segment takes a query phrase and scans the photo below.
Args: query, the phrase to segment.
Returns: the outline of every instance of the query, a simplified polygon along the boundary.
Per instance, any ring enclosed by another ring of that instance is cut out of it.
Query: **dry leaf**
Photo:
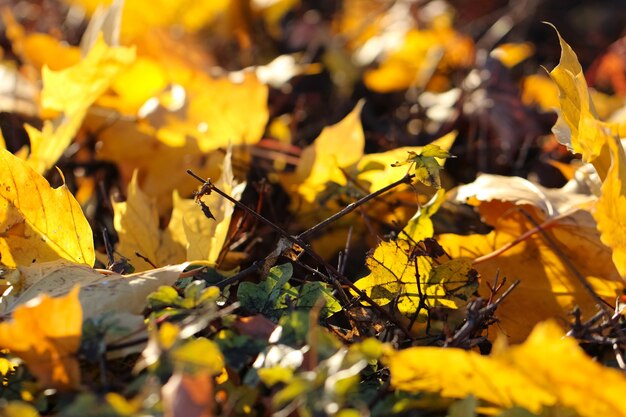
[[[544,112],[549,112],[553,111],[559,107],[559,96],[558,89],[550,79],[544,75],[531,75],[524,78],[522,85],[522,94],[521,98],[523,103],[529,106],[536,105]]]
[[[42,262],[63,258],[79,263],[83,263],[92,266],[95,260],[92,231],[80,207],[65,185],[53,190],[45,179],[30,168],[27,163],[5,150],[0,150],[0,213],[2,213],[2,236],[0,240],[0,252],[3,264],[10,266]]]
[[[468,302],[477,285],[476,276],[470,272],[472,263],[467,259],[454,259],[439,265],[427,256],[411,256],[411,248],[406,241],[381,242],[372,255],[368,257],[367,264],[370,274],[356,281],[355,286],[362,290],[379,305],[392,304],[407,321],[416,324],[411,329],[414,333],[423,335],[428,326],[429,334],[433,334],[443,329],[446,319],[438,322],[429,319],[430,313],[436,310],[449,310],[451,317],[454,310],[461,310]],[[456,314],[449,324],[453,327],[459,323],[452,323],[453,320],[459,320],[462,315]]]
[[[119,166],[124,182],[129,183],[136,169],[141,173],[140,184],[142,190],[147,194],[155,198],[158,211],[161,216],[168,215],[172,205],[172,196],[173,190],[177,190],[182,195],[190,195],[197,187],[197,183],[191,180],[186,172],[188,168],[204,178],[217,178],[220,174],[219,167],[225,155],[221,152],[216,151],[205,154],[201,152],[195,140],[188,138],[183,146],[169,146],[157,140],[152,134],[142,132],[143,124],[137,124],[131,121],[120,120],[102,131],[99,137],[102,145],[97,154],[99,159],[113,161]],[[106,123],[106,118],[94,117],[90,116],[87,121],[90,130],[100,130]],[[235,155],[245,154],[242,150]]]
[[[522,407],[536,414],[548,407],[556,407],[564,412],[569,408],[582,417],[611,416],[626,416],[621,394],[626,388],[626,379],[621,371],[604,367],[594,361],[585,354],[574,339],[564,338],[564,334],[554,322],[544,322],[537,325],[526,341],[521,345],[513,347],[497,344],[488,358],[474,352],[457,349],[444,349],[432,347],[415,347],[388,354],[387,361],[391,375],[391,387],[410,392],[427,392],[438,393],[445,397],[460,399],[472,395],[492,406],[500,408]]]
[[[474,182],[456,188],[455,199],[460,202],[480,206],[484,203],[494,201],[509,202],[516,206],[530,206],[542,211],[542,221],[580,209],[589,209],[596,200],[596,196],[571,192],[567,189],[551,189],[543,187],[521,177],[513,177],[488,174],[481,174]],[[592,216],[583,214],[577,218],[579,226],[586,221],[585,226],[594,228]],[[498,219],[490,216],[488,211],[483,208],[481,214],[488,217],[484,220],[489,224],[497,225]],[[503,213],[493,213],[499,216]]]
[[[31,141],[31,151],[28,158],[29,164],[38,172],[43,174],[57,161],[74,138],[83,121],[88,109],[98,97],[108,89],[116,76],[135,59],[135,49],[122,47],[110,48],[100,37],[84,59],[74,66],[55,72],[44,66],[43,75],[42,105],[44,109],[61,112],[64,114],[53,121],[46,121],[41,131],[29,125],[25,125]]]
[[[119,243],[116,249],[120,254],[130,260],[136,271],[145,271],[155,267],[141,257],[146,258],[156,266],[161,266],[185,261],[185,247],[179,243],[174,241],[168,230],[159,230],[159,218],[154,200],[149,198],[146,194],[142,192],[138,185],[137,173],[135,172],[128,187],[126,202],[113,202],[114,216],[114,225],[119,237]],[[135,254],[139,253],[142,257]]]
[[[490,52],[490,56],[496,59],[508,68],[512,68],[534,54],[535,49],[532,43],[525,42],[523,43],[507,43],[501,44]]]
[[[296,169],[295,173],[281,176],[283,183],[289,191],[295,192],[303,198],[305,202],[310,203],[315,201],[319,193],[326,189],[327,183],[332,182],[343,185],[347,182],[345,176],[341,170],[356,164],[362,158],[365,141],[360,116],[364,102],[360,101],[346,117],[335,125],[325,127],[313,143],[302,151],[300,161]]]
[[[593,164],[603,182],[601,195],[598,201],[594,216],[598,224],[602,242],[609,246],[613,252],[613,261],[622,277],[626,277],[626,239],[623,232],[626,228],[626,158],[620,140],[623,127],[616,124],[604,123],[598,120],[588,90],[582,69],[574,52],[556,31],[562,48],[559,65],[549,73],[559,88],[560,114],[553,130],[560,142],[565,144],[577,153],[581,153],[584,161]]]
[[[230,4],[229,0],[217,0],[194,2],[172,2],[164,0],[159,0],[158,2],[142,0],[126,0],[122,15],[122,35],[125,40],[130,40],[153,28],[176,26],[188,31],[197,31],[225,12]],[[98,0],[68,0],[69,3],[82,6],[91,16],[103,2]]]
[[[563,323],[567,322],[569,312],[576,306],[580,307],[585,318],[597,312],[596,301],[582,284],[578,275],[582,276],[600,297],[612,304],[625,285],[612,263],[610,250],[600,242],[598,232],[592,227],[582,227],[574,222],[560,222],[545,231],[558,250],[537,231],[505,252],[474,265],[482,277],[479,292],[482,297],[488,298],[492,295],[489,286],[496,276],[505,277],[509,283],[519,279],[522,283],[499,305],[496,315],[500,322],[499,328],[509,337],[511,342],[522,342],[536,323],[551,318],[559,318]],[[495,230],[486,235],[473,235],[463,236],[448,234],[440,235],[437,240],[452,257],[467,257],[474,259],[490,254],[514,241],[536,226],[511,203],[494,202],[483,203],[496,221]],[[526,210],[532,214],[534,208],[526,206]],[[540,222],[539,217],[534,218]]]
[[[31,300],[43,294],[55,297],[63,296],[76,286],[80,287],[80,302],[84,318],[94,318],[102,314],[114,312],[118,313],[141,314],[145,306],[147,296],[162,286],[173,285],[179,277],[180,273],[187,267],[188,263],[179,264],[128,275],[112,274],[104,275],[95,270],[84,265],[75,264],[62,260],[52,262],[40,263],[29,266],[18,267],[19,276],[11,282],[15,285],[13,292],[8,296],[3,297],[2,301],[5,306],[5,311],[10,312]]]
[[[12,321],[0,323],[0,345],[3,349],[7,349],[24,360],[33,374],[37,377],[42,386],[47,388],[68,389],[78,388],[80,381],[80,374],[78,361],[76,356],[80,343],[83,313],[78,298],[79,289],[76,287],[64,297],[58,298],[52,298],[46,295],[42,295],[26,304],[15,308]]]
[[[446,90],[449,82],[445,77],[431,78],[433,72],[438,68],[462,68],[470,65],[473,61],[474,47],[471,39],[458,33],[446,25],[423,30],[413,29],[406,33],[401,45],[395,50],[388,54],[378,68],[366,72],[363,79],[367,87],[375,91],[382,93],[405,89],[414,86],[422,88],[428,84],[438,91]],[[432,81],[444,83],[440,85]]]
[[[173,230],[182,226],[186,240],[187,260],[197,260],[206,261],[212,264],[216,264],[227,237],[234,208],[232,203],[216,193],[212,193],[201,198],[215,218],[208,219],[198,205],[190,206],[191,201],[174,198],[174,209],[169,227],[174,236]],[[234,180],[232,166],[232,150],[230,146],[223,161],[222,173],[219,179],[214,185],[233,198],[239,200],[246,186],[246,182],[239,184]],[[178,217],[182,218],[182,225],[171,223]],[[177,208],[188,207],[182,210],[184,214],[177,216]]]
[[[164,414],[165,417],[212,417],[214,404],[213,381],[213,377],[211,374],[204,372],[193,375],[183,373],[179,371],[174,373],[163,387],[161,391],[163,400]]]
[[[35,33],[27,34],[23,26],[18,23],[10,9],[4,8],[1,12],[3,21],[6,26],[6,34],[11,43],[12,50],[27,64],[32,65],[38,73],[45,66],[55,71],[61,70],[76,64],[80,61],[80,50],[76,47],[70,46],[47,34],[41,33]]]

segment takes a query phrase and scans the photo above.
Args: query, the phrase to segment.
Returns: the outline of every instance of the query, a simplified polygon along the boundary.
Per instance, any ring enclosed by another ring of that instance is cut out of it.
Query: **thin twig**
[[[415,175],[411,174],[407,174],[402,178],[378,190],[363,197],[355,202],[351,203],[340,211],[314,226],[298,235],[297,239],[304,239],[308,238],[342,217],[350,213],[362,205],[402,184],[410,184]]]
[[[347,305],[350,300],[343,289],[342,284],[346,285],[351,290],[362,300],[366,302],[397,327],[402,330],[406,336],[411,337],[410,333],[391,313],[371,299],[367,294],[357,287],[348,278],[343,275],[334,267],[324,260],[305,242],[297,236],[293,236],[266,218],[235,199],[217,187],[209,180],[205,180],[198,176],[192,170],[188,169],[187,173],[202,183],[210,191],[214,191],[235,205],[248,213],[258,220],[268,225],[288,241],[299,246],[305,252],[315,261],[324,266],[329,271],[329,282],[334,286],[343,302]],[[403,183],[409,178],[412,179],[413,175],[406,175],[402,180],[396,181],[394,187]],[[387,186],[380,190],[387,190],[392,189]],[[377,193],[372,193],[380,196],[380,192]],[[324,221],[325,225],[330,223]],[[351,211],[358,206],[351,208]]]
[[[570,271],[574,275],[596,303],[600,305],[606,311],[607,307],[612,308],[612,306],[599,296],[588,282],[584,275],[580,272],[574,264],[553,239],[532,216],[522,209],[521,212],[535,227],[555,253]]]
[[[510,242],[494,251],[488,254],[476,258],[472,263],[473,266],[490,260],[499,256],[519,244],[523,242],[533,235],[556,225],[555,223],[574,214],[580,209],[574,208],[559,215],[551,218],[540,224],[534,223],[536,226],[523,234],[511,242]]]

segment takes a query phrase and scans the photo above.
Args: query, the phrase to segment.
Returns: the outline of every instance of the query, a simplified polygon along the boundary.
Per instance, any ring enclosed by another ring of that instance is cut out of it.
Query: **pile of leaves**
[[[626,272],[626,155],[620,138],[626,137],[626,63],[623,39],[606,41],[597,57],[586,55],[586,75],[575,52],[554,27],[539,23],[540,1],[500,9],[493,0],[455,8],[446,2],[379,1],[231,0],[190,2],[130,0],[101,5],[95,0],[20,1],[2,10],[0,77],[0,310],[0,414],[4,416],[386,416],[390,415],[477,416],[626,416],[626,327],[623,315]],[[545,52],[561,43],[558,64]],[[540,33],[545,43],[529,43]]]

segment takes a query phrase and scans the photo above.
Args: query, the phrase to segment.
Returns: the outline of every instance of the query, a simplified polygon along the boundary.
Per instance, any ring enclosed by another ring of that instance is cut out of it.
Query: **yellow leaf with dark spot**
[[[477,282],[475,274],[471,273],[471,262],[468,258],[453,259],[439,265],[434,264],[434,260],[426,256],[418,256],[410,253],[418,248],[409,246],[408,242],[402,240],[394,242],[381,242],[372,255],[367,258],[367,266],[371,273],[355,282],[356,287],[362,290],[374,301],[380,305],[392,304],[407,321],[414,321],[418,325],[412,329],[414,333],[423,330],[421,326],[428,321],[429,313],[436,309],[453,311],[462,309],[469,302],[471,295],[476,289]]]

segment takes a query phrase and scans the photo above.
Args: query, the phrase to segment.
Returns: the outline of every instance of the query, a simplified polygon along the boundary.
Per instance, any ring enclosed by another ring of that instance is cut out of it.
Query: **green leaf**
[[[285,367],[279,366],[274,366],[276,367],[258,369],[258,375],[261,380],[266,386],[270,388],[279,383],[288,383],[293,377],[293,370]]]
[[[322,297],[325,301],[325,305],[322,309],[321,314],[321,318],[327,318],[333,314],[341,310],[341,306],[337,299],[332,294],[332,292],[328,286],[324,283],[319,282],[308,282],[302,285],[299,290],[299,294],[297,303],[297,307],[303,309],[310,310],[318,301]]]
[[[157,291],[152,293],[148,295],[147,302],[148,308],[155,310],[160,310],[164,308],[172,306],[176,306],[179,304],[180,298],[177,291],[173,287],[169,286],[160,286]]]
[[[407,159],[403,161],[392,164],[393,167],[403,166],[407,164],[411,165],[409,172],[413,173],[417,180],[428,186],[439,188],[441,187],[440,177],[439,172],[443,167],[438,160],[446,159],[453,156],[450,153],[437,145],[429,144],[417,152],[409,151]]]
[[[462,400],[456,402],[452,404],[449,408],[447,417],[475,417],[476,415],[475,410],[478,404],[477,398],[471,395],[466,398]]]
[[[278,320],[286,309],[288,296],[295,299],[297,294],[288,283],[289,279],[292,277],[293,269],[292,265],[288,263],[282,265],[276,266],[271,269],[267,278],[263,281],[257,284],[248,282],[243,282],[238,286],[237,296],[241,306],[245,310],[251,313],[260,313],[272,320]]]
[[[172,353],[172,358],[176,367],[180,367],[185,372],[208,372],[214,375],[219,374],[222,370],[224,366],[224,358],[217,344],[214,342],[205,338],[198,338],[185,343],[181,346],[174,349]]]
[[[438,210],[445,199],[445,190],[440,189],[431,199],[430,201],[418,208],[416,213],[409,221],[403,232],[413,240],[413,241],[418,242],[434,236],[434,228],[431,218]]]

